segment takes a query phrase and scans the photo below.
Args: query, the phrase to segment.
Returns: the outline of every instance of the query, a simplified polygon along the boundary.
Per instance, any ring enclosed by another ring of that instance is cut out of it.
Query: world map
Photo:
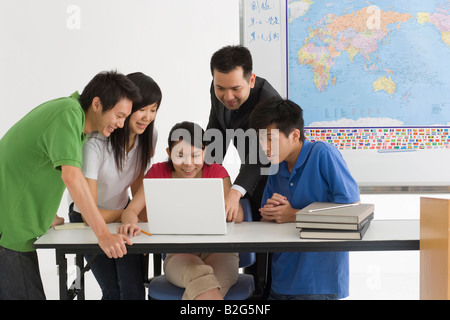
[[[404,0],[367,2],[363,1],[339,1],[331,2],[316,0],[288,0],[288,97],[304,109],[305,126],[314,127],[450,126],[450,0]]]

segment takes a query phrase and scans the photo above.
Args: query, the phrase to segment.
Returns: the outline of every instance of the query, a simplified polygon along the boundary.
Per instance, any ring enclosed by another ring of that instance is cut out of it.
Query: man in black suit
[[[258,152],[259,145],[256,135],[244,134],[249,128],[249,116],[254,107],[261,101],[274,96],[279,96],[276,90],[264,79],[256,76],[252,71],[252,57],[250,51],[242,46],[226,46],[213,54],[210,65],[213,78],[210,92],[211,96],[211,110],[207,129],[218,129],[222,135],[220,142],[222,150],[216,146],[218,141],[214,141],[215,151],[207,155],[206,162],[210,155],[215,162],[222,163],[229,145],[232,139],[242,163],[237,177],[225,200],[225,204],[227,213],[237,212],[240,198],[244,197],[249,198],[252,206],[253,220],[260,220],[258,209],[260,208],[262,195],[267,178],[266,174],[261,176],[261,168],[271,165],[262,153]],[[257,160],[251,156],[250,152],[258,153]]]

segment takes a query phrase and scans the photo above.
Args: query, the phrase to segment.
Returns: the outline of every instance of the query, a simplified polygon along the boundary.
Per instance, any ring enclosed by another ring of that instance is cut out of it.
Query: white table
[[[155,235],[149,236],[145,234],[132,238],[133,245],[127,247],[128,253],[159,253],[182,252],[250,252],[263,253],[293,251],[311,252],[324,251],[381,251],[404,250],[419,250],[420,228],[419,220],[373,220],[362,240],[318,240],[300,239],[299,232],[294,223],[281,224],[262,222],[245,222],[234,225],[232,230],[226,235]],[[60,287],[60,299],[68,299],[75,289],[67,290],[67,267],[66,254],[77,254],[77,264],[80,268],[81,283],[84,284],[83,279],[84,270],[83,253],[102,253],[95,236],[91,229],[87,227],[83,229],[59,230],[51,229],[34,243],[36,249],[55,249],[57,263],[59,267]],[[119,224],[109,224],[110,231],[115,233]],[[83,288],[76,293],[79,297],[84,298]],[[144,223],[139,226],[145,230],[149,230],[149,226]],[[263,270],[261,277],[265,276]]]

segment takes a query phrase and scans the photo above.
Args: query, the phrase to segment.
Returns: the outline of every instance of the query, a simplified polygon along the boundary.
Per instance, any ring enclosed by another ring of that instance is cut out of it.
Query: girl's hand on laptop
[[[121,234],[131,237],[137,236],[141,233],[141,229],[135,224],[123,224],[119,226],[117,231],[120,235]]]

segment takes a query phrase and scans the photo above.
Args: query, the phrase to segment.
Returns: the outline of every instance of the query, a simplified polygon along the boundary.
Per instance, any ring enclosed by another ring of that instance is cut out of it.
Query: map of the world
[[[363,127],[450,126],[450,0],[432,0],[356,1],[289,0],[288,5],[288,96],[304,109],[305,127]]]

